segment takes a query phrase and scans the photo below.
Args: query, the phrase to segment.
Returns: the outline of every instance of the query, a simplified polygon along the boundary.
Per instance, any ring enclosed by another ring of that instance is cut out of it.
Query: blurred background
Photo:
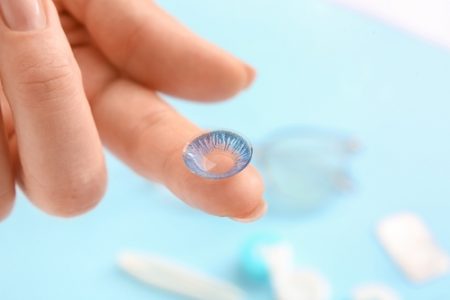
[[[292,126],[328,130],[357,138],[363,146],[348,167],[353,179],[352,191],[336,197],[312,212],[271,212],[263,219],[253,224],[240,224],[227,219],[212,217],[187,208],[162,189],[137,176],[108,154],[110,181],[107,196],[96,210],[80,218],[65,220],[48,217],[33,207],[21,195],[11,217],[0,226],[0,300],[101,299],[185,299],[136,282],[117,267],[116,257],[121,250],[130,249],[159,254],[235,284],[246,291],[249,299],[273,299],[268,285],[251,283],[240,270],[239,256],[244,244],[252,235],[269,232],[281,235],[295,247],[296,265],[318,271],[330,282],[334,299],[351,299],[352,288],[366,282],[381,282],[393,287],[404,300],[450,300],[450,276],[419,285],[412,284],[391,261],[377,241],[374,228],[379,220],[393,213],[408,211],[420,214],[444,250],[450,251],[450,53],[446,46],[445,33],[450,37],[450,27],[441,30],[444,34],[432,35],[433,28],[420,29],[428,22],[415,13],[412,26],[409,18],[397,18],[393,10],[386,18],[382,10],[369,7],[376,1],[359,1],[357,9],[348,1],[305,0],[189,1],[161,0],[157,2],[197,33],[251,63],[258,70],[258,78],[253,87],[228,103],[205,105],[169,100],[179,111],[204,128],[227,128],[245,134],[257,148],[271,143],[270,134],[280,128]],[[423,1],[412,1],[430,7],[447,1]],[[430,13],[425,17],[437,21],[438,17]],[[273,207],[277,206],[275,195],[270,200]],[[408,16],[408,10],[398,6],[404,14]]]

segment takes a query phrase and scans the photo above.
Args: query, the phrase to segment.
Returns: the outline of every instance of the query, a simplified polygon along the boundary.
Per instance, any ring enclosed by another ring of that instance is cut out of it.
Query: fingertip
[[[223,188],[229,191],[224,191],[225,199],[221,199],[221,203],[227,210],[227,216],[239,222],[250,222],[255,221],[263,216],[267,209],[267,203],[263,200],[264,186],[262,177],[252,165],[250,165],[241,173],[234,177],[230,178],[231,184],[223,187]]]
[[[258,204],[254,210],[249,213],[239,217],[231,217],[232,220],[242,223],[250,223],[256,221],[260,219],[267,213],[268,207],[267,203],[266,201],[262,199]]]
[[[247,64],[244,63],[244,67],[246,71],[247,77],[246,84],[245,82],[244,89],[245,89],[249,88],[253,83],[256,77],[257,73],[255,69],[251,66]]]
[[[173,178],[173,180],[166,182],[170,189],[183,200],[192,206],[202,210],[210,214],[223,217],[227,217],[238,220],[242,222],[252,222],[263,216],[267,208],[263,200],[264,185],[261,177],[253,166],[250,166],[241,173],[227,179],[213,181],[192,177],[196,175],[183,176],[182,178]],[[174,190],[175,182],[184,182],[184,184],[179,185]]]
[[[235,63],[228,62],[228,63],[224,61],[222,68],[216,68],[217,75],[217,79],[215,83],[210,82],[211,90],[207,91],[206,97],[211,97],[215,100],[222,101],[230,98],[249,88],[250,88],[256,77],[256,73],[255,69],[251,66],[236,59],[235,58]]]
[[[165,91],[169,94],[174,94],[179,97],[199,101],[220,102],[231,98],[250,87],[256,76],[256,72],[251,66],[216,48],[216,53],[209,58],[206,54],[203,60],[203,66],[204,70],[200,72],[201,76],[188,76],[189,80],[179,84],[175,87],[171,87]],[[213,49],[215,47],[209,46]]]
[[[66,180],[62,187],[56,187],[38,190],[34,184],[32,191],[25,191],[27,195],[34,204],[47,214],[58,217],[67,218],[75,217],[87,213],[98,205],[104,195],[106,190],[107,180],[106,170],[104,170],[100,173],[98,173],[94,176],[84,176],[76,179]]]
[[[229,60],[224,60],[224,56],[216,58],[216,62],[222,61],[217,65],[215,67],[212,63],[209,69],[214,70],[215,75],[205,79],[202,84],[197,87],[197,94],[190,98],[196,100],[219,101],[223,101],[233,97],[245,90],[251,87],[256,77],[256,71],[252,66],[240,61],[233,57]]]

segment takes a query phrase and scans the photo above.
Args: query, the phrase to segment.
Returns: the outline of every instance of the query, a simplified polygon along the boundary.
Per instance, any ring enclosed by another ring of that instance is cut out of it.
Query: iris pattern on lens
[[[222,179],[233,176],[243,170],[249,163],[252,157],[253,151],[252,147],[244,138],[237,134],[229,131],[219,130],[204,134],[196,138],[184,148],[183,158],[186,165],[191,172],[202,177],[209,179]]]

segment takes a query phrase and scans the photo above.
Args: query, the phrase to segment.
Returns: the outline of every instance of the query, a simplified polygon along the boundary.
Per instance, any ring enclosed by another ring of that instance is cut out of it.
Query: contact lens
[[[242,171],[249,163],[253,154],[253,150],[251,146],[244,138],[237,134],[226,130],[219,130],[204,134],[196,138],[186,146],[183,153],[183,157],[185,164],[190,171],[195,174],[208,179],[222,179],[230,177]]]
[[[286,214],[310,212],[323,207],[334,199],[348,191],[352,186],[352,179],[350,175],[350,164],[358,150],[359,143],[355,138],[333,130],[323,130],[314,128],[298,127],[290,127],[281,129],[269,136],[263,144],[257,149],[256,158],[256,165],[263,174],[267,188],[265,197],[269,203],[272,212],[280,212]]]

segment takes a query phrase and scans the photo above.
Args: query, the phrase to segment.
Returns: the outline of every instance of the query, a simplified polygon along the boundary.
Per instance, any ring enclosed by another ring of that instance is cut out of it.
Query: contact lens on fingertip
[[[253,151],[252,147],[246,139],[236,133],[224,130],[219,130],[206,133],[196,138],[187,145],[183,152],[183,160],[188,169],[193,173],[199,176],[209,179],[222,179],[230,177],[242,171],[249,163],[252,157]]]

